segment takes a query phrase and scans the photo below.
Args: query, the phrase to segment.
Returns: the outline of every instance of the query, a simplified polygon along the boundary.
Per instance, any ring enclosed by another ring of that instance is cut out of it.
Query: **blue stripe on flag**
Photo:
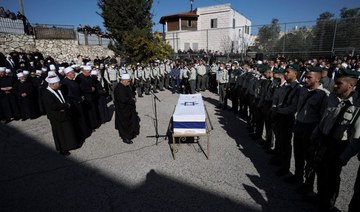
[[[204,129],[205,127],[205,122],[173,122],[173,128],[187,128],[200,129]]]

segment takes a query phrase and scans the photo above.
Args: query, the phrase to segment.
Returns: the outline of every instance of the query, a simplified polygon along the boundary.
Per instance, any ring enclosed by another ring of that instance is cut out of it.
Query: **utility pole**
[[[22,0],[19,0],[20,10],[20,12],[23,13],[21,14],[25,16],[25,14]]]
[[[190,0],[191,7],[191,11],[193,11],[193,4],[194,0]]]

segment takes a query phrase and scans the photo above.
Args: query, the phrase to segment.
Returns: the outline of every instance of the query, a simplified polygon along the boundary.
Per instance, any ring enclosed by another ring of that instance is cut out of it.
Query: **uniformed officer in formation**
[[[318,197],[321,211],[329,211],[333,209],[339,192],[341,170],[343,165],[345,165],[349,157],[345,151],[348,145],[350,148],[353,142],[359,142],[360,134],[360,107],[356,103],[355,88],[360,74],[359,72],[346,69],[341,69],[335,80],[334,93],[330,95],[324,114],[320,122],[317,126],[313,133],[312,139],[318,142],[320,146],[315,154],[318,179],[317,190],[318,188]]]
[[[144,87],[144,71],[141,65],[142,64],[138,64],[134,72],[134,82],[136,89],[138,97],[143,97]]]
[[[226,68],[224,63],[221,63],[216,77],[219,87],[219,105],[217,106],[218,108],[227,109],[227,103],[226,94],[228,86],[229,78],[228,71]]]
[[[152,89],[154,93],[158,93],[158,86],[160,78],[160,70],[158,64],[158,62],[156,62],[151,65],[151,81]]]
[[[114,90],[114,89],[117,84],[118,80],[120,76],[120,73],[118,69],[116,64],[110,64],[105,66],[108,66],[106,67],[104,73],[104,77],[110,87],[109,86],[109,91],[112,98],[113,100],[114,98],[113,94]]]
[[[144,88],[145,95],[150,95],[151,83],[151,68],[149,64],[144,66],[146,67],[142,70],[144,70],[143,74]]]
[[[280,129],[292,129],[294,123],[295,115],[297,109],[299,94],[301,86],[297,80],[297,76],[299,71],[299,66],[295,64],[291,64],[286,67],[285,73],[285,77],[287,84],[278,91],[281,92],[280,97],[277,102],[273,103],[275,107],[275,115],[279,121],[278,120],[278,125]],[[281,159],[282,166],[276,174],[279,176],[284,176],[290,174],[290,164],[292,149],[291,142],[292,136],[292,132],[289,130],[281,130],[277,139],[279,146],[279,152]]]
[[[200,60],[198,65],[194,68],[196,68],[197,76],[197,81],[196,90],[199,91],[205,91],[206,77],[206,71],[205,62],[204,60]]]
[[[325,107],[327,103],[328,96],[330,92],[324,88],[321,83],[321,75],[322,69],[319,67],[308,67],[304,76],[305,84],[300,90],[294,129],[293,128],[294,136],[293,143],[294,143],[295,173],[284,180],[291,183],[303,183],[305,175],[306,182],[302,187],[303,192],[304,194],[313,192],[313,186],[315,175],[312,169],[313,165],[312,156],[313,156],[314,144],[312,144],[310,138],[313,131],[321,119]],[[306,172],[305,169],[305,163],[306,165]]]

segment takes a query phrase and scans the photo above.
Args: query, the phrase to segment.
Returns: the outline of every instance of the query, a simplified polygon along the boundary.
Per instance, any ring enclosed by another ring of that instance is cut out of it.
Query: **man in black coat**
[[[48,87],[44,91],[42,95],[43,100],[48,118],[51,124],[53,136],[55,143],[56,150],[60,152],[60,154],[64,155],[68,155],[70,154],[69,150],[72,150],[81,147],[82,143],[78,137],[74,128],[73,123],[71,118],[70,105],[65,99],[60,90],[60,79],[56,76],[51,76],[46,79],[48,83]]]
[[[67,98],[67,99],[71,106],[70,109],[72,113],[73,121],[74,126],[78,129],[79,129],[79,135],[81,140],[83,141],[88,137],[91,135],[91,131],[92,131],[88,123],[90,123],[89,122],[84,112],[84,97],[81,91],[79,84],[74,80],[75,78],[75,73],[72,67],[68,67],[63,71],[66,75],[62,82],[61,90]]]
[[[24,120],[30,118],[32,119],[36,117],[33,95],[33,86],[30,81],[27,80],[25,75],[21,72],[17,74],[18,79],[19,80],[14,83],[14,92],[17,98],[18,103],[21,115],[21,119]]]
[[[85,113],[88,116],[90,127],[94,130],[100,126],[100,122],[98,114],[97,104],[95,96],[96,96],[96,90],[92,79],[90,75],[91,71],[91,67],[89,66],[84,66],[83,69],[82,73],[78,75],[77,76],[75,80],[79,83],[81,91],[84,96],[85,100],[84,99]]]
[[[1,117],[3,119],[7,122],[9,122],[12,120],[21,118],[20,117],[20,112],[13,89],[13,85],[14,85],[13,79],[11,76],[7,76],[5,72],[5,67],[0,67],[0,106],[2,114]]]
[[[139,134],[140,126],[139,124],[140,120],[136,111],[136,100],[135,93],[131,91],[130,85],[131,79],[129,74],[123,74],[121,78],[120,82],[115,88],[114,93],[115,115],[115,129],[117,129],[121,138],[122,138],[124,142],[130,144],[134,142],[130,141]]]

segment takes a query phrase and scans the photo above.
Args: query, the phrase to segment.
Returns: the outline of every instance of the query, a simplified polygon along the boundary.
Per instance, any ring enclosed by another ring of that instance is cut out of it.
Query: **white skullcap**
[[[42,71],[40,70],[36,70],[36,74],[42,74]]]
[[[49,71],[48,73],[48,77],[55,76],[57,76],[55,71]]]
[[[83,70],[90,71],[92,69],[91,66],[85,66],[84,65]]]
[[[127,80],[131,79],[129,74],[125,73],[121,75],[121,79],[126,80]]]
[[[46,78],[46,82],[48,82],[50,84],[59,82],[60,80],[58,76],[49,76]]]
[[[28,75],[29,73],[29,71],[28,70],[24,70],[23,73],[24,75]]]
[[[69,67],[68,67],[64,69],[64,73],[66,74],[74,70],[73,69],[70,65]]]
[[[257,64],[263,64],[263,63],[260,59],[259,61],[258,59]]]
[[[58,68],[60,69],[58,70],[64,70],[66,68],[62,66]]]
[[[5,67],[0,67],[0,72],[3,72],[7,69]]]
[[[348,64],[346,63],[342,63],[341,66],[345,68],[349,67],[348,66]]]
[[[55,65],[52,64],[49,66],[50,70],[56,70]]]
[[[44,72],[48,71],[47,70],[46,66],[45,68],[44,66],[41,70]]]
[[[11,69],[6,69],[5,72],[7,73],[11,73]]]
[[[64,72],[64,69],[58,69],[60,70],[57,72],[62,73]]]
[[[17,77],[19,78],[24,77],[24,74],[22,72],[18,72],[20,73],[17,73]]]

